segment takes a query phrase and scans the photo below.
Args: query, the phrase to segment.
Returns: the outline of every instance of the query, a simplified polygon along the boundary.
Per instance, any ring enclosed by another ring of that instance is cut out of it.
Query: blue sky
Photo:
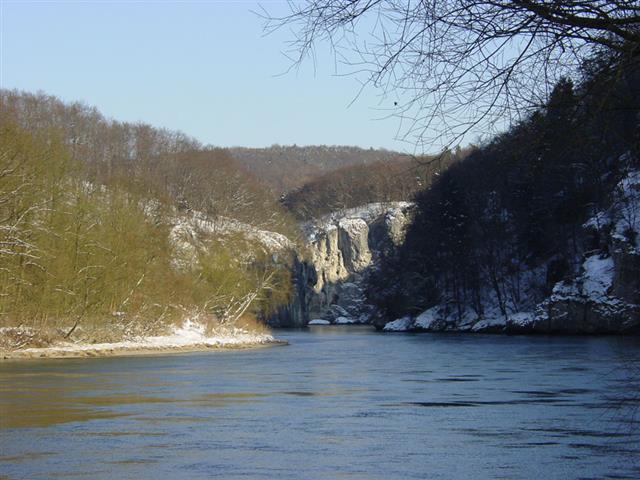
[[[1,8],[0,85],[5,88],[47,92],[68,101],[81,100],[96,107],[108,117],[126,121],[142,121],[158,126],[181,130],[205,143],[221,146],[268,146],[272,144],[340,144],[411,151],[411,146],[394,140],[398,124],[396,119],[385,119],[382,109],[391,107],[392,100],[380,101],[379,92],[368,90],[350,106],[360,87],[355,78],[335,75],[329,50],[321,51],[317,64],[308,61],[299,71],[280,76],[291,63],[282,53],[291,34],[284,31],[265,37],[262,32],[262,20],[250,11],[258,9],[258,3],[251,1],[150,2],[146,1],[27,1],[0,0]],[[286,11],[286,2],[261,2],[263,6],[276,13]]]

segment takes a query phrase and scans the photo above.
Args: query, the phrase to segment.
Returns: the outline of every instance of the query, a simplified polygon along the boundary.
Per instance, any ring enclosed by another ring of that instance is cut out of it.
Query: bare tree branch
[[[640,8],[637,0],[514,0],[305,0],[289,2],[290,14],[278,17],[263,14],[266,33],[285,27],[291,27],[294,37],[289,44],[288,56],[298,65],[311,55],[318,44],[328,42],[345,70],[358,78],[363,85],[381,89],[383,96],[383,112],[400,120],[399,139],[415,146],[415,150],[449,147],[465,139],[472,132],[492,132],[544,103],[549,93],[549,86],[563,76],[575,76],[596,48],[604,48],[621,58],[637,58],[640,41]]]

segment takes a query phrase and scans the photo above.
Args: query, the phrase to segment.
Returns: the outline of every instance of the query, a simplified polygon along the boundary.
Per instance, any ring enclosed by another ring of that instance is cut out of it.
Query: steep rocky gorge
[[[382,252],[398,245],[403,241],[405,229],[410,221],[413,204],[406,202],[374,203],[355,208],[338,211],[302,225],[303,241],[301,245],[297,245],[282,234],[265,230],[225,217],[210,218],[198,211],[185,216],[176,216],[170,235],[171,242],[174,248],[174,265],[178,268],[194,268],[200,260],[199,252],[205,252],[211,247],[207,245],[207,239],[214,237],[221,239],[228,237],[238,243],[238,238],[244,238],[244,255],[252,255],[249,245],[253,245],[274,258],[283,257],[292,259],[293,292],[291,302],[266,319],[269,325],[275,327],[302,327],[312,321],[328,323],[369,323],[374,308],[366,302],[364,287],[368,274],[376,267],[376,263]]]
[[[277,327],[295,327],[306,326],[309,322],[346,324],[351,323],[369,323],[374,308],[365,301],[364,286],[368,274],[374,268],[381,252],[402,242],[405,230],[411,219],[413,204],[406,202],[372,203],[356,208],[338,211],[303,225],[305,242],[304,251],[298,254],[294,267],[295,289],[292,303],[269,319],[269,325]]]
[[[369,275],[376,269],[381,255],[402,243],[416,207],[408,202],[379,203],[338,211],[303,225],[304,243],[300,248],[280,234],[255,229],[247,225],[224,218],[212,223],[195,216],[187,222],[178,222],[172,233],[173,242],[179,253],[176,261],[194,257],[192,251],[200,236],[197,232],[241,233],[258,242],[271,254],[287,253],[293,256],[292,273],[294,289],[291,302],[266,320],[271,327],[302,327],[310,324],[373,324],[383,331],[450,331],[484,333],[616,333],[638,332],[640,326],[640,172],[631,172],[618,184],[610,208],[597,214],[583,226],[587,240],[579,268],[575,274],[556,284],[551,294],[542,297],[532,294],[519,306],[510,307],[505,316],[487,295],[484,312],[478,313],[470,307],[463,308],[443,302],[417,315],[411,315],[396,319],[381,317],[367,301],[365,289]],[[533,291],[544,276],[547,265],[526,273],[523,290]]]

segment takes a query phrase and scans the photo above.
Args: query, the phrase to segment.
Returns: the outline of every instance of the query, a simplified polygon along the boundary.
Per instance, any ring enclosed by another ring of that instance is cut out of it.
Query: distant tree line
[[[33,133],[45,131],[55,132],[67,148],[72,159],[83,165],[83,176],[89,181],[104,185],[115,184],[140,194],[170,199],[183,209],[200,210],[210,215],[226,215],[251,224],[293,235],[295,228],[273,193],[251,173],[232,157],[229,150],[203,146],[196,140],[180,132],[155,127],[142,123],[134,124],[107,119],[93,107],[80,103],[66,104],[53,96],[16,91],[0,90],[0,108],[3,118],[10,118],[24,129]]]
[[[463,150],[445,151],[438,155],[427,157],[397,159],[369,164],[343,167],[317,177],[285,195],[282,200],[285,207],[301,221],[307,221],[331,212],[375,202],[411,201],[414,195],[428,187],[437,176],[469,153],[473,148]]]
[[[320,176],[341,168],[362,165],[370,165],[382,162],[390,163],[396,161],[403,161],[406,156],[393,151],[381,149],[366,149],[349,146],[328,146],[324,145],[312,146],[288,146],[274,145],[267,148],[247,148],[237,147],[229,149],[230,154],[241,164],[277,194],[284,194],[296,189]]]

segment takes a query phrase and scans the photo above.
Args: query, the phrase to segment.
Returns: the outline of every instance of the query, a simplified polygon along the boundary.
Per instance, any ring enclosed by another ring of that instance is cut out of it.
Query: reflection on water
[[[421,335],[381,335],[359,327],[319,327],[305,331],[281,332],[291,345],[285,348],[148,357],[48,360],[0,363],[0,478],[188,478],[299,479],[490,478],[640,478],[640,427],[634,416],[639,407],[637,377],[629,373],[640,364],[639,339]]]
[[[0,429],[7,429],[33,427],[46,427],[61,423],[111,418],[123,416],[117,412],[88,408],[84,405],[95,405],[94,401],[87,404],[83,398],[74,396],[74,392],[82,391],[82,387],[68,383],[78,376],[73,375],[67,376],[57,374],[48,379],[40,375],[16,375],[14,379],[9,375],[3,375],[0,379],[2,386],[0,393]],[[54,383],[59,381],[59,385],[48,384],[51,379]],[[39,383],[39,379],[46,379],[44,383]],[[18,370],[20,365],[13,364]],[[29,383],[33,383],[33,387],[28,387]]]

